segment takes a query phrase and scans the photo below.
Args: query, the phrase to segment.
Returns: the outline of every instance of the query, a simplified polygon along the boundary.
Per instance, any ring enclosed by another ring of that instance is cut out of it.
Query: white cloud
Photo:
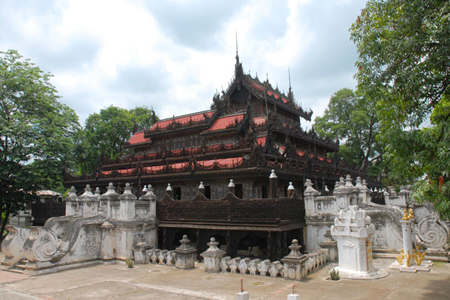
[[[216,90],[226,89],[234,71],[235,33],[237,29],[239,44],[239,54],[245,71],[264,79],[268,73],[270,82],[286,92],[288,88],[288,67],[290,67],[292,84],[296,98],[306,108],[312,108],[317,116],[322,113],[331,94],[344,87],[354,88],[355,84],[353,78],[356,49],[348,39],[348,29],[365,3],[356,0],[294,1],[247,0],[219,1],[198,0],[184,1],[135,1],[77,0],[32,2],[22,3],[10,0],[0,2],[0,51],[14,49],[40,66],[43,70],[55,74],[53,82],[62,97],[61,101],[74,108],[82,121],[90,114],[110,105],[128,108],[144,105],[154,108],[161,118],[207,109]]]

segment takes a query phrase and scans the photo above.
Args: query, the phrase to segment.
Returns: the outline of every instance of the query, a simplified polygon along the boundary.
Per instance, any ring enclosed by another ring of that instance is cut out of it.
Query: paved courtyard
[[[387,278],[369,281],[351,280],[341,280],[337,282],[332,282],[325,280],[330,265],[308,276],[304,281],[298,282],[288,281],[280,278],[276,278],[234,274],[212,274],[204,272],[202,264],[197,264],[194,270],[179,270],[172,267],[153,265],[139,265],[129,270],[123,262],[110,265],[100,265],[39,276],[29,276],[0,270],[0,299],[4,300],[15,299],[62,299],[66,300],[87,299],[160,299],[169,300],[180,299],[184,300],[205,299],[235,299],[235,295],[240,289],[240,279],[243,278],[245,290],[249,292],[251,299],[286,299],[295,283],[295,290],[299,293],[302,300],[315,299],[450,299],[450,263],[436,263],[430,273],[401,273],[392,270]],[[386,268],[394,261],[390,259],[375,259],[374,263],[377,268]]]

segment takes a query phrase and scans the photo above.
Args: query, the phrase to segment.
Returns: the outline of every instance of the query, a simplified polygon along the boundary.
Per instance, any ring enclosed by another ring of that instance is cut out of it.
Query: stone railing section
[[[261,276],[280,277],[292,280],[300,280],[309,274],[317,270],[326,265],[329,260],[328,250],[322,250],[305,255],[300,252],[300,246],[297,240],[293,240],[292,244],[290,247],[291,253],[280,260],[272,262],[268,259],[264,260],[259,259],[241,258],[240,257],[232,258],[228,256],[222,258],[218,261],[217,272],[228,273],[238,273],[244,275],[252,275]],[[205,271],[211,272],[211,270],[205,267]],[[203,257],[208,251],[209,249],[202,254]]]
[[[158,249],[149,249],[151,250],[147,250],[148,262],[151,264],[161,265],[170,266],[175,266],[176,253],[173,251],[164,250]]]

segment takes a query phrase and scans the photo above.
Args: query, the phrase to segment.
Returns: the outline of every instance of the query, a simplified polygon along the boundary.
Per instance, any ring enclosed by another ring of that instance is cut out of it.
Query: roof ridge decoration
[[[312,109],[304,110],[301,106],[301,104],[297,104],[294,97],[290,81],[290,69],[289,72],[289,91],[287,95],[283,92],[279,91],[278,86],[273,88],[268,79],[268,74],[265,81],[262,83],[257,76],[253,77],[249,74],[244,74],[242,64],[239,59],[237,48],[236,49],[236,60],[234,76],[225,91],[222,91],[222,95],[215,94],[213,98],[213,105],[210,107],[217,109],[226,105],[222,104],[221,106],[220,102],[226,102],[226,100],[229,96],[236,88],[239,90],[242,84],[243,85],[256,96],[261,99],[265,97],[276,106],[282,107],[300,116],[306,120],[311,121],[311,117],[313,113]]]

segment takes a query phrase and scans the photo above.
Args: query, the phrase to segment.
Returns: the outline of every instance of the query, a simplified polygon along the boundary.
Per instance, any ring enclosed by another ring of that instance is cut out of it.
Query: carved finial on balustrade
[[[351,176],[348,173],[345,180],[345,187],[347,188],[351,188],[355,187],[353,185]]]
[[[205,188],[202,181],[201,181],[198,188],[199,193],[203,194],[204,196],[205,194]]]
[[[84,188],[85,192],[80,196],[94,196],[91,191],[90,185],[88,184],[87,183],[85,190]]]
[[[166,189],[166,194],[172,198],[173,198],[173,191],[170,183],[168,183],[168,185]]]
[[[306,179],[305,186],[306,188],[304,192],[305,193],[317,192],[318,191],[314,189],[313,186],[314,185],[310,179]]]
[[[356,184],[355,187],[361,189],[362,187],[362,182],[361,177],[358,176],[356,180]]]
[[[75,201],[77,197],[76,191],[77,192],[74,186],[71,186],[70,190],[69,191],[67,198],[66,196],[66,200],[69,199],[67,200]]]
[[[130,183],[126,183],[124,192],[122,193],[125,194],[132,194],[132,192],[131,188]]]
[[[304,255],[300,252],[300,249],[302,246],[298,244],[298,240],[293,238],[291,246],[288,247],[291,251],[288,256],[289,257],[300,257]]]
[[[339,186],[339,188],[345,188],[345,182],[343,177],[340,177]]]
[[[216,241],[214,237],[211,237],[210,240],[210,242],[206,244],[210,247],[209,248],[207,251],[216,251],[220,249],[217,247],[219,244],[220,243]]]
[[[151,184],[149,184],[147,190],[147,194],[151,196],[155,196],[154,191],[154,189]]]
[[[100,188],[98,187],[96,187],[94,195],[98,197],[100,196]]]
[[[273,168],[271,171],[270,177],[269,175],[269,179],[273,178],[277,178],[277,174],[276,176],[275,171]]]
[[[276,198],[277,196],[278,183],[277,181],[278,179],[276,173],[275,175],[275,170],[272,169],[269,178],[269,190],[270,198]]]
[[[144,187],[142,191],[142,194],[145,195],[148,191],[147,185],[144,185]]]
[[[187,235],[183,235],[183,237],[179,242],[181,243],[180,247],[176,248],[179,249],[189,249],[193,248],[188,244],[191,242],[188,238]]]
[[[230,181],[228,185],[228,191],[234,195],[235,193],[235,185],[232,178],[231,180],[230,178]]]
[[[367,181],[364,179],[362,182],[362,189],[368,189],[367,185]]]
[[[293,197],[295,190],[294,186],[293,186],[292,182],[289,182],[289,185],[287,189],[288,198],[289,198]]]

